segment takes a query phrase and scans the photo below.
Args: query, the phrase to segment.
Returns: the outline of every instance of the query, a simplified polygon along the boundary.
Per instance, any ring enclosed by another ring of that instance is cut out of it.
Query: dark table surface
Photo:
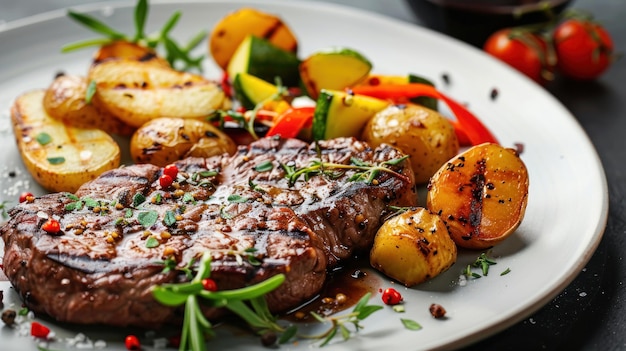
[[[602,240],[595,253],[574,281],[548,304],[532,315],[506,330],[466,348],[470,350],[626,350],[626,263],[623,259],[626,247],[626,63],[623,59],[615,62],[605,74],[594,82],[578,83],[558,79],[547,86],[546,90],[567,107],[586,131],[595,146],[605,169],[610,197],[608,223]],[[623,53],[626,47],[626,0],[578,0],[573,2],[572,7],[589,11],[604,25],[613,38],[616,50]],[[0,24],[44,11],[95,1],[91,0],[0,0]],[[404,0],[320,0],[361,8],[418,25],[424,24]]]

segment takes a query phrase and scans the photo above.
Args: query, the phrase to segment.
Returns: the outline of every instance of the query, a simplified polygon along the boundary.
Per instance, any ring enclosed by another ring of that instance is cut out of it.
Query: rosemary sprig
[[[155,299],[163,305],[174,307],[184,305],[184,317],[179,350],[206,351],[205,341],[207,336],[213,336],[212,324],[203,316],[200,302],[205,306],[228,309],[243,320],[256,332],[260,335],[264,335],[268,333],[280,334],[279,343],[285,343],[293,339],[307,339],[321,340],[320,346],[326,345],[339,333],[345,341],[352,336],[353,331],[348,328],[352,324],[355,333],[364,328],[360,323],[376,311],[383,309],[383,306],[368,304],[372,293],[365,294],[355,306],[351,312],[342,315],[325,317],[313,312],[310,313],[319,323],[330,324],[329,328],[320,334],[310,335],[299,334],[296,325],[283,326],[278,323],[276,318],[270,311],[265,300],[264,296],[280,286],[285,281],[285,276],[281,274],[273,276],[262,282],[239,289],[218,291],[208,291],[203,288],[203,280],[210,278],[212,256],[211,252],[205,252],[199,262],[197,272],[189,282],[174,284],[165,284],[154,287],[152,292]],[[165,270],[175,269],[175,264],[173,260],[163,262],[166,266]],[[255,249],[250,249],[243,252],[251,255],[255,253]]]
[[[201,63],[204,58],[204,55],[195,58],[190,56],[191,51],[197,47],[202,41],[206,35],[206,31],[202,31],[192,38],[187,45],[181,46],[169,36],[170,31],[174,28],[182,14],[179,10],[173,14],[159,31],[149,35],[145,33],[145,26],[149,9],[148,0],[138,0],[134,12],[134,19],[135,33],[131,36],[118,31],[106,24],[91,16],[70,10],[68,12],[69,17],[91,30],[105,37],[101,38],[90,39],[65,45],[61,50],[63,52],[68,52],[88,47],[99,46],[107,44],[114,41],[121,40],[139,44],[154,49],[161,45],[163,46],[166,52],[166,58],[172,67],[182,70],[189,70],[194,68],[201,71]],[[178,62],[182,62],[182,67],[178,67]]]
[[[283,330],[274,321],[265,303],[264,296],[282,284],[285,278],[284,274],[279,274],[259,283],[239,289],[220,291],[212,291],[204,290],[202,281],[210,277],[211,253],[206,251],[200,260],[197,273],[190,282],[177,284],[167,284],[155,286],[152,292],[155,299],[162,304],[173,307],[185,304],[181,340],[179,350],[184,351],[190,349],[194,351],[206,351],[205,341],[207,336],[213,336],[212,324],[203,316],[200,300],[205,306],[224,307],[230,310],[254,327],[266,330]]]

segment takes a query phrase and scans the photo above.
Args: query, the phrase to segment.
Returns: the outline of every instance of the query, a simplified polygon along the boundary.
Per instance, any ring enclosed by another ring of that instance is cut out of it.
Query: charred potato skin
[[[427,200],[427,209],[439,214],[448,227],[451,236],[458,246],[470,249],[486,249],[499,243],[516,230],[523,220],[528,200],[529,179],[527,169],[516,150],[495,144],[488,143],[475,146],[452,159],[433,176],[428,186]]]
[[[457,247],[450,237],[445,224],[438,215],[434,214],[423,208],[413,208],[386,221],[377,232],[370,254],[370,263],[373,267],[389,277],[394,279],[408,287],[419,284],[431,279],[445,271],[455,263],[457,256]]]
[[[375,146],[385,143],[398,148],[410,155],[410,161],[418,184],[425,184],[434,173],[446,162],[459,153],[459,143],[455,133],[454,128],[448,120],[437,112],[417,104],[409,104],[405,105],[392,105],[381,111],[369,120],[362,133],[362,139]]]
[[[236,145],[232,139],[210,123],[200,120],[177,118],[159,118],[150,121],[139,128],[133,135],[130,142],[130,150],[132,159],[137,163],[149,163],[159,166],[165,166],[171,163],[187,157],[208,157],[226,153],[232,155],[236,150]]]
[[[117,118],[106,110],[86,101],[87,90],[89,84],[84,77],[72,75],[61,75],[56,78],[47,89],[43,100],[44,108],[49,115],[67,125],[79,128],[98,128],[110,134],[115,134],[123,136],[130,136],[134,132],[135,128],[128,125]]]

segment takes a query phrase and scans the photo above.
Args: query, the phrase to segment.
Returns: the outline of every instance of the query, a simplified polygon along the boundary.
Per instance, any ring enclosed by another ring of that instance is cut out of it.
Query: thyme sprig
[[[190,52],[200,44],[206,35],[206,31],[202,31],[193,37],[186,45],[182,46],[169,36],[170,32],[178,22],[182,14],[180,11],[175,12],[168,20],[160,30],[151,34],[145,34],[145,25],[149,9],[148,0],[138,0],[134,12],[134,17],[135,33],[131,36],[118,31],[101,21],[91,16],[70,10],[68,12],[69,17],[91,30],[104,36],[103,38],[90,39],[65,45],[61,50],[63,52],[68,52],[88,47],[105,45],[114,41],[121,40],[139,44],[154,49],[162,45],[166,52],[166,58],[172,67],[183,70],[197,69],[201,71],[201,63],[205,56],[192,57]],[[179,61],[182,63],[183,67],[177,67]]]
[[[212,325],[202,313],[201,305],[211,307],[228,309],[243,320],[259,335],[272,334],[279,334],[278,343],[285,343],[293,339],[321,340],[320,346],[327,345],[338,333],[345,340],[349,339],[353,333],[363,329],[362,321],[376,311],[383,309],[383,306],[368,304],[372,293],[365,294],[354,307],[352,311],[343,315],[326,317],[311,311],[311,315],[322,324],[330,324],[329,328],[319,334],[310,335],[298,333],[296,324],[284,325],[279,324],[276,317],[271,313],[265,300],[265,295],[277,288],[284,282],[285,276],[281,274],[273,276],[262,282],[242,288],[230,290],[216,291],[208,291],[203,288],[203,280],[210,277],[211,269],[212,253],[207,251],[203,255],[199,262],[195,276],[188,282],[173,284],[166,284],[155,286],[152,291],[155,299],[163,305],[174,307],[184,305],[184,317],[179,351],[185,350],[202,351],[206,350],[206,337],[214,336]],[[176,269],[175,261],[164,261],[167,270]]]
[[[355,333],[364,328],[363,327],[360,322],[375,312],[384,308],[383,306],[377,305],[369,305],[368,302],[371,296],[371,293],[367,293],[360,299],[351,312],[337,316],[329,316],[325,317],[313,312],[310,313],[315,319],[321,323],[326,324],[330,323],[330,327],[325,331],[320,334],[310,335],[296,335],[300,338],[307,339],[315,339],[322,340],[319,346],[321,347],[326,345],[339,333],[344,340],[347,340],[351,337],[352,333],[348,327],[349,325],[353,326]]]
[[[358,170],[348,179],[351,181],[362,181],[368,184],[372,184],[377,176],[382,172],[388,173],[394,176],[409,181],[406,176],[393,170],[386,166],[391,166],[396,165],[408,158],[408,155],[385,161],[378,164],[369,163],[354,157],[350,158],[350,164],[346,164],[330,162],[326,162],[319,159],[312,159],[307,166],[297,169],[294,164],[279,164],[285,172],[285,176],[288,180],[290,186],[293,186],[302,175],[307,180],[311,177],[316,175],[323,174],[334,178],[340,176],[336,171],[339,170]]]

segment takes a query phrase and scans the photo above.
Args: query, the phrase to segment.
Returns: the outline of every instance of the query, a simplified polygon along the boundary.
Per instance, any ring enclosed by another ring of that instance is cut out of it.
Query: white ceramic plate
[[[215,22],[229,11],[248,5],[281,15],[300,39],[300,57],[327,46],[347,46],[358,50],[372,61],[375,73],[398,74],[415,73],[432,79],[441,90],[470,107],[507,147],[521,142],[524,147],[522,156],[531,176],[529,201],[524,222],[514,235],[491,251],[498,264],[491,268],[489,276],[470,281],[464,286],[457,284],[461,270],[478,256],[479,252],[461,252],[458,261],[449,271],[430,282],[411,289],[399,288],[405,299],[406,314],[398,314],[387,308],[364,322],[365,329],[347,342],[337,340],[328,350],[435,349],[457,348],[493,334],[527,317],[549,301],[579,273],[594,251],[602,235],[606,223],[608,200],[606,181],[601,164],[592,145],[571,114],[539,86],[471,47],[433,32],[406,23],[353,9],[326,4],[288,1],[218,1],[176,2],[151,4],[149,30],[156,30],[174,10],[183,10],[183,17],[173,34],[181,40],[188,39],[202,28],[210,30]],[[14,204],[20,191],[42,192],[25,171],[15,146],[9,120],[9,109],[14,97],[27,90],[47,87],[57,71],[85,74],[92,51],[86,50],[70,54],[60,54],[59,49],[63,44],[95,36],[67,18],[64,12],[56,12],[9,24],[0,33],[2,52],[0,59],[0,163],[2,177],[0,198]],[[43,319],[61,337],[83,331],[93,340],[107,340],[107,349],[124,349],[122,341],[127,331],[62,325]],[[125,32],[132,32],[132,9],[126,5],[82,7]],[[232,335],[226,329],[218,339],[210,342],[212,349],[239,350],[263,349],[257,339],[239,334]],[[3,350],[36,350],[33,339],[7,328],[0,328]],[[432,303],[440,304],[448,311],[446,320],[435,320],[429,315],[428,306]],[[1,282],[6,306],[19,301],[7,282]],[[419,332],[403,329],[400,317],[413,319],[424,327]],[[220,75],[215,65],[207,61],[205,74],[216,78]],[[301,342],[297,345],[283,345],[280,349],[308,349],[312,344]],[[392,286],[391,281],[381,277],[381,287]],[[496,99],[489,97],[494,88],[499,92]],[[449,84],[443,83],[443,74],[449,76]],[[511,273],[500,276],[507,267]],[[377,294],[373,302],[381,303]]]

